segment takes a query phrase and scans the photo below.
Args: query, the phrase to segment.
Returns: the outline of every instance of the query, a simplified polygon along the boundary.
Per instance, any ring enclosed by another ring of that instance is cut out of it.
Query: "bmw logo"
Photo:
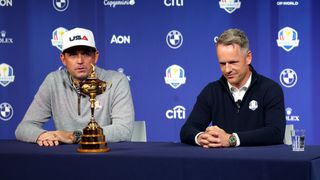
[[[69,0],[53,0],[53,6],[56,10],[60,12],[64,11],[68,8],[69,2]]]
[[[170,31],[167,35],[166,40],[167,44],[170,48],[175,49],[179,48],[182,44],[183,42],[183,38],[182,34],[178,31],[177,30],[174,30]]]
[[[297,75],[295,71],[291,69],[287,68],[288,69],[285,69],[281,72],[280,77],[280,81],[282,85],[288,88],[290,88],[294,86],[297,82]]]
[[[13,110],[12,106],[8,103],[4,102],[5,103],[1,103],[0,106],[0,119],[4,121],[7,121],[11,119],[13,115]]]

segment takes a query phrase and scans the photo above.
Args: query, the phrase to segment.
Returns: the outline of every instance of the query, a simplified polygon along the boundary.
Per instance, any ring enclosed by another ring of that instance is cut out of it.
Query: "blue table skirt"
[[[28,179],[32,180],[41,179],[49,180],[50,179],[58,180],[67,179],[103,179],[110,180],[114,179],[163,180],[186,180],[190,179],[197,180],[227,180],[231,179],[248,180],[320,180],[320,146],[307,146],[304,152],[292,152],[290,146],[282,145],[255,147],[222,148],[214,149],[206,149],[199,147],[186,145],[181,143],[161,142],[135,143],[131,142],[113,143],[107,144],[111,151],[107,153],[97,153],[85,154],[76,152],[77,145],[61,145],[54,147],[40,147],[35,144],[19,142],[14,140],[2,140],[0,143],[0,179],[6,180],[13,179]]]

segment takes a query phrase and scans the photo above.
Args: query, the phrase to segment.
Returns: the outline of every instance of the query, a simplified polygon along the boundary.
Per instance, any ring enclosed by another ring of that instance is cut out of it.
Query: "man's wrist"
[[[230,147],[235,147],[237,144],[237,139],[235,135],[233,134],[232,133],[229,137],[229,139],[228,139]]]
[[[195,137],[195,143],[200,146],[202,145],[198,142],[198,137],[205,132],[199,132]]]
[[[77,143],[76,144],[80,142],[81,141],[82,131],[78,130],[74,130],[76,131],[73,131],[73,135],[74,139],[73,138],[73,143]]]

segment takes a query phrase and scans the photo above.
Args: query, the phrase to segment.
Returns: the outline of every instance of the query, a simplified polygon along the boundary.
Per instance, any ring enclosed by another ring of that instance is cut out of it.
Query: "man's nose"
[[[79,53],[78,55],[77,53],[77,63],[80,64],[84,62],[84,60],[82,59],[84,59],[83,55]]]
[[[229,63],[226,63],[225,68],[225,70],[227,73],[231,71],[231,67]]]

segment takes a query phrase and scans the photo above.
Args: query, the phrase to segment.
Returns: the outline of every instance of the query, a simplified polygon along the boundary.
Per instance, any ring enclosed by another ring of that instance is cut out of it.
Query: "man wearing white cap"
[[[96,65],[99,56],[99,52],[96,48],[93,33],[89,30],[81,28],[74,28],[63,35],[62,51],[60,58],[65,67],[64,69],[58,70],[49,74],[40,87],[25,115],[15,132],[17,139],[26,142],[35,142],[41,146],[54,146],[60,143],[79,143],[82,131],[87,124],[91,116],[89,101],[89,97],[80,93],[79,83],[87,78],[90,73],[92,68],[91,64]],[[107,82],[107,88],[106,92],[96,97],[95,118],[98,123],[102,128],[108,142],[130,141],[132,133],[134,117],[134,109],[129,84],[125,75],[116,71],[106,70],[96,67],[96,72],[97,78]],[[56,131],[48,131],[43,128],[44,123],[48,121],[52,116]]]

